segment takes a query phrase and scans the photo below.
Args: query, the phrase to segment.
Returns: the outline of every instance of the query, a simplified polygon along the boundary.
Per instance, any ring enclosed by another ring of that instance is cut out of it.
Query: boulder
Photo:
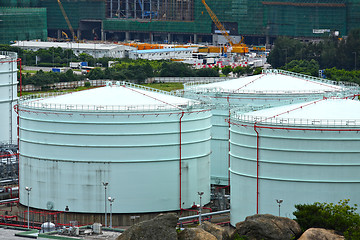
[[[215,236],[217,240],[229,240],[230,238],[230,237],[227,231],[223,228],[215,224],[210,223],[210,222],[205,221],[197,228],[201,228],[203,229],[207,232],[208,232],[214,236]]]
[[[217,240],[217,238],[213,235],[201,228],[186,228],[178,235],[178,239],[181,240]]]
[[[298,240],[343,240],[345,239],[344,236],[343,236],[336,234],[334,230],[329,230],[321,228],[310,228],[305,231]]]
[[[141,222],[132,226],[119,236],[116,240],[177,240],[177,235],[176,228],[178,220],[178,216],[172,212],[167,214],[161,214],[151,220]]]
[[[301,235],[301,229],[298,223],[291,219],[282,217],[278,217],[273,215],[267,214],[260,214],[247,217],[244,221],[236,224],[236,229],[231,238],[234,239],[239,236],[246,236],[250,240],[286,240],[295,239]]]

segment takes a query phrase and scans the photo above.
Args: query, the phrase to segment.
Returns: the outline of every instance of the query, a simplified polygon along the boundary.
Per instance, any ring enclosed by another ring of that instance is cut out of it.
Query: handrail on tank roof
[[[294,72],[292,72],[280,69],[265,69],[267,70],[262,70],[262,73],[265,74],[281,74],[294,77],[300,78],[313,81],[316,82],[326,83],[332,85],[340,86],[353,87],[359,87],[359,85],[355,83],[351,82],[347,82],[331,80],[326,79],[312,76]]]
[[[325,79],[311,76],[299,73],[290,72],[285,70],[277,69],[268,69],[262,71],[262,74],[280,74],[290,76],[307,80],[320,83],[324,83],[336,86],[344,87],[349,88],[356,88],[358,91],[360,87],[358,84],[351,82],[346,82],[330,80]],[[217,82],[224,82],[229,80],[227,79],[222,80],[216,79],[206,79],[208,80],[195,81],[189,82],[184,84],[184,90],[198,92],[223,92],[224,89],[220,87],[216,87],[209,89],[198,88],[199,85],[204,85]],[[229,91],[227,92],[241,93],[245,93],[242,91]],[[271,92],[269,91],[262,91],[262,93]],[[276,91],[277,90],[272,91],[275,93]],[[307,92],[311,92],[309,91],[307,90]],[[253,91],[254,93],[257,91]],[[290,91],[293,92],[295,91]]]
[[[5,51],[0,51],[0,56],[3,55],[1,56],[6,56],[10,58],[16,59],[17,57],[17,53],[13,52]]]
[[[19,101],[19,106],[27,108],[47,110],[70,111],[100,112],[129,112],[152,111],[157,111],[161,112],[166,111],[170,111],[182,109],[182,110],[201,109],[207,109],[210,107],[202,102],[203,101],[190,100],[186,103],[182,102],[176,103],[170,104],[172,105],[166,104],[132,105],[121,106],[119,105],[97,105],[75,104],[46,103],[42,103],[41,100],[48,98],[63,95],[72,94],[67,92],[48,92],[22,96]],[[111,85],[111,87],[116,87],[127,86],[133,88],[138,87],[138,89],[146,90],[149,89],[155,92],[161,93],[165,91],[153,89],[147,87],[126,82],[122,82],[116,85]],[[172,92],[167,94],[169,95],[176,96]]]
[[[360,127],[360,119],[322,119],[300,118],[278,118],[280,117],[273,118],[258,116],[247,115],[239,113],[233,113],[230,118],[235,121],[253,124],[257,123],[260,125],[267,124],[285,126],[313,126],[320,127],[318,126],[329,127]]]

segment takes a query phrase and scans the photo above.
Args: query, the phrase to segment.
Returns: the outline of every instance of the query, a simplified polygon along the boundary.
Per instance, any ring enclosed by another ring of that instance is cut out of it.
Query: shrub
[[[301,227],[303,231],[309,228],[315,227],[319,228],[332,229],[339,232],[343,233],[347,239],[359,239],[360,233],[360,218],[359,214],[355,212],[358,209],[356,204],[352,207],[348,205],[349,199],[344,200],[340,200],[338,204],[328,203],[321,203],[317,202],[313,204],[306,204],[294,205],[297,210],[293,213],[295,216],[297,221]]]

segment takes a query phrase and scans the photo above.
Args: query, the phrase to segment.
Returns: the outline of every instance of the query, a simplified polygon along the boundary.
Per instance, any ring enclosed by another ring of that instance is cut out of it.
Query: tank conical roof
[[[283,106],[265,109],[258,111],[237,115],[237,117],[243,120],[255,122],[262,124],[262,123],[291,124],[309,124],[316,125],[320,124],[329,125],[360,125],[360,102],[358,101],[347,99],[323,99],[306,103],[302,103]]]
[[[197,85],[195,89],[202,90],[209,90],[216,89],[221,92],[228,93],[226,92],[233,93],[255,93],[259,94],[274,93],[282,94],[303,93],[316,93],[331,92],[342,91],[344,87],[333,85],[325,82],[317,81],[316,82],[314,77],[309,77],[313,79],[312,80],[305,78],[277,73],[268,73],[264,74],[257,75],[241,78],[225,81],[201,85]]]
[[[178,108],[200,103],[197,101],[175,96],[167,92],[138,85],[125,83],[114,85],[109,84],[104,87],[97,88],[60,95],[38,99],[31,102],[36,102],[36,104],[47,107],[63,108],[64,105],[71,106],[114,106],[119,107],[116,109],[126,109],[120,107],[128,107],[127,109],[142,108],[143,110],[160,108],[163,109],[174,108]]]

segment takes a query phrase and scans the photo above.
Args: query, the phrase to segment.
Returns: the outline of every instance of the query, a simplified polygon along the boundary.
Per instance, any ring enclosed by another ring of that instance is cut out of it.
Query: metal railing
[[[285,75],[299,78],[316,82],[318,82],[333,85],[351,87],[359,87],[359,85],[355,83],[350,82],[346,82],[330,80],[312,76],[299,73],[292,72],[284,70],[278,69],[266,69],[268,70],[263,70],[263,74],[281,74]]]
[[[17,53],[13,52],[4,51],[0,51],[0,56],[2,55],[2,56],[6,56],[6,58],[2,58],[0,57],[0,63],[1,61],[1,60],[6,59],[12,58],[10,59],[15,60],[17,59]]]
[[[220,211],[207,213],[202,213],[201,216],[204,217],[217,215],[226,214],[230,213],[230,210],[224,210]],[[195,219],[195,218],[199,218],[199,215],[192,215],[190,216],[182,217],[177,220],[180,222],[180,223],[186,220]]]
[[[41,110],[71,111],[98,112],[130,112],[153,111],[158,111],[181,110],[204,109],[209,108],[201,102],[193,100],[185,101],[177,103],[166,103],[137,105],[101,105],[71,104],[51,103],[47,103],[40,101],[48,98],[55,97],[62,95],[67,95],[73,93],[57,92],[51,92],[49,93],[42,93],[38,94],[26,95],[20,98],[19,103],[20,110],[24,110],[20,108],[27,108]],[[143,90],[149,92],[154,92],[171,96],[175,96],[175,94],[161,90],[151,88],[127,82],[116,82],[116,85],[113,85],[112,82],[107,82],[108,87],[128,87],[134,89]]]
[[[280,74],[298,78],[305,80],[314,82],[319,83],[331,85],[334,87],[334,90],[309,90],[305,89],[301,90],[293,90],[289,91],[281,90],[260,90],[262,91],[254,90],[248,90],[238,89],[234,90],[230,89],[225,89],[221,87],[215,87],[211,88],[198,86],[218,82],[223,82],[229,80],[227,79],[221,80],[209,79],[202,81],[190,82],[184,84],[184,91],[190,91],[202,93],[223,93],[232,94],[230,93],[239,94],[288,94],[286,95],[294,94],[320,94],[330,92],[359,92],[360,87],[358,84],[350,82],[345,82],[329,80],[311,76],[287,71],[278,69],[269,69],[267,70],[263,70],[263,74]]]
[[[240,121],[238,122],[254,124],[256,123],[259,124],[266,124],[286,126],[315,126],[320,127],[318,126],[327,127],[360,127],[360,119],[324,119],[290,118],[283,118],[277,117],[271,116],[273,117],[254,116],[234,113],[231,116],[231,120]]]

